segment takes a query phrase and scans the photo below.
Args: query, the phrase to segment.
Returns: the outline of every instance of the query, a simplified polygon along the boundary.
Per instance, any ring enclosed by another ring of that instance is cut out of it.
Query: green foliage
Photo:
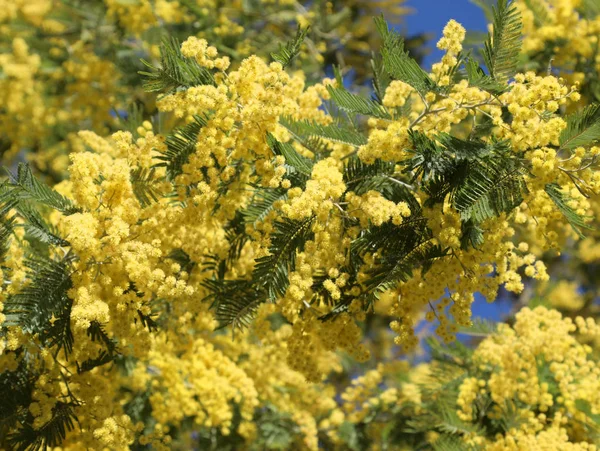
[[[380,226],[373,226],[362,232],[360,236],[351,243],[351,254],[360,257],[366,253],[380,253],[376,261],[376,265],[367,271],[369,278],[365,283],[366,291],[362,294],[366,306],[370,306],[379,296],[383,292],[396,286],[399,282],[409,280],[414,270],[421,268],[425,273],[435,259],[445,257],[448,253],[433,242],[431,232],[427,227],[427,222],[425,218],[415,216],[404,220],[399,226],[392,223],[385,223]]]
[[[591,18],[596,18],[599,14],[600,16],[600,0],[583,0],[582,3],[583,11],[586,17]]]
[[[567,127],[561,132],[560,139],[560,147],[564,149],[573,149],[582,146],[588,145],[600,140],[600,104],[593,104],[586,107],[582,110],[572,114],[566,117]]]
[[[208,117],[194,116],[192,122],[176,130],[167,136],[165,143],[168,149],[163,153],[155,158],[162,162],[155,165],[158,167],[165,166],[168,180],[173,180],[183,172],[183,165],[187,163],[190,155],[195,152],[198,135],[203,127],[207,125]]]
[[[368,448],[369,443],[364,430],[364,424],[356,424],[346,421],[340,425],[339,434],[340,438],[348,448],[353,451],[360,451]]]
[[[471,247],[476,249],[480,247],[485,241],[483,233],[484,231],[480,226],[480,225],[471,219],[461,222],[461,249],[465,250]]]
[[[272,134],[268,133],[267,136],[267,143],[275,155],[280,155],[284,157],[287,165],[292,172],[297,172],[309,179],[311,174],[313,165],[313,161],[299,154],[290,143],[283,143],[277,140]]]
[[[476,337],[486,337],[491,335],[497,332],[498,324],[481,318],[475,318],[472,322],[471,326],[459,326],[459,333],[464,335]]]
[[[507,85],[499,82],[485,73],[475,59],[468,58],[465,63],[465,68],[468,81],[470,86],[477,87],[496,95],[500,94],[508,89]]]
[[[587,429],[592,431],[592,436],[594,436],[598,439],[600,439],[600,414],[594,413],[588,400],[580,399],[575,400],[575,407],[580,411],[584,413],[589,419],[589,421],[586,421],[582,426]]]
[[[377,100],[381,105],[385,96],[385,93],[391,81],[391,79],[389,75],[386,71],[383,63],[383,59],[380,54],[374,54],[371,60],[371,67],[373,75],[373,81],[372,81],[374,93]]]
[[[19,163],[16,175],[11,174],[11,181],[8,187],[11,191],[11,197],[20,200],[28,200],[45,205],[62,213],[68,215],[78,212],[80,210],[68,199],[52,189],[33,175],[30,167],[27,164]]]
[[[378,103],[374,101],[352,93],[342,87],[335,88],[331,86],[327,86],[327,89],[331,97],[331,100],[342,110],[348,113],[355,114],[359,114],[384,119],[390,119],[390,115],[384,107]]]
[[[161,62],[159,66],[155,66],[144,60],[141,61],[150,71],[140,71],[139,74],[144,76],[143,87],[146,92],[159,92],[165,95],[171,94],[179,89],[187,89],[191,87],[203,85],[215,85],[213,74],[208,69],[198,64],[194,58],[187,58],[181,53],[180,44],[176,38],[163,40],[161,47]]]
[[[288,66],[297,56],[300,52],[301,46],[308,33],[309,29],[308,27],[303,29],[299,26],[295,37],[291,40],[284,46],[280,45],[280,47],[278,51],[270,54],[273,60],[280,63],[284,68]]]
[[[493,8],[495,4],[495,0],[468,0],[472,3],[480,7],[484,13],[487,21],[489,22],[493,22],[494,17],[494,13]]]
[[[282,201],[287,199],[287,190],[280,188],[262,188],[255,193],[251,202],[242,212],[245,223],[250,223],[254,224],[265,219],[268,214],[273,210],[274,206],[277,201]]]
[[[513,156],[506,142],[493,141],[488,143],[476,140],[462,140],[447,134],[439,134],[434,141],[418,131],[409,133],[413,144],[413,156],[404,162],[406,172],[412,173],[413,182],[420,178],[424,186],[424,190],[430,195],[429,204],[443,202],[447,195],[451,195],[452,205],[461,213],[461,219],[466,222],[472,220],[474,225],[505,212],[509,212],[522,202],[522,194],[526,189],[524,178],[525,169],[519,159]],[[473,236],[465,241],[480,241],[481,237]],[[466,232],[473,233],[474,229],[470,227]]]
[[[48,245],[63,246],[68,246],[69,242],[58,235],[58,232],[54,226],[47,223],[39,212],[30,203],[23,201],[16,206],[17,212],[27,221],[23,224],[26,234],[26,238],[30,240],[32,238]]]
[[[359,158],[355,156],[349,158],[344,170],[344,182],[349,192],[352,191],[358,195],[362,195],[372,190],[382,193],[388,199],[398,202],[401,198],[409,203],[412,213],[418,203],[415,203],[414,196],[406,191],[412,189],[412,186],[401,180],[403,174],[397,174],[395,170],[395,163],[381,160],[377,160],[372,164],[366,164]]]
[[[137,129],[143,124],[144,118],[144,106],[133,102],[125,112],[120,112],[117,110],[113,110],[115,114],[119,120],[120,125],[122,129],[130,132],[134,136],[139,136]]]
[[[432,445],[434,451],[472,451],[474,448],[464,443],[462,439],[458,437],[448,436],[442,436],[435,441]]]
[[[368,271],[369,279],[367,283],[367,297],[366,295],[367,306],[369,306],[377,299],[381,293],[394,288],[401,282],[406,282],[412,277],[414,269],[421,268],[422,273],[426,273],[431,266],[434,260],[447,256],[447,252],[438,245],[430,241],[416,243],[410,248],[406,249],[399,253],[395,254],[389,253],[381,258],[378,262],[378,267],[372,270]]]
[[[216,318],[222,328],[231,324],[234,333],[236,329],[241,329],[249,325],[258,306],[265,301],[265,291],[257,290],[250,280],[227,280],[220,277],[214,277],[204,281],[203,286],[208,289],[209,293],[205,300],[211,302],[211,307],[215,313]]]
[[[67,357],[71,351],[74,339],[70,326],[70,318],[72,302],[68,295],[68,290],[72,288],[70,263],[72,259],[68,254],[63,260],[56,260],[36,256],[29,257],[25,262],[28,272],[29,284],[16,293],[8,297],[5,303],[4,311],[8,325],[19,325],[25,331],[32,333],[39,333],[43,345],[49,348],[56,347],[64,352]]]
[[[302,250],[305,242],[311,238],[312,234],[311,227],[314,217],[310,217],[304,220],[298,221],[285,218],[274,223],[274,230],[271,236],[271,244],[269,248],[269,255],[256,259],[256,263],[253,274],[253,278],[259,286],[265,290],[269,299],[273,300],[279,296],[284,294],[289,284],[289,272],[295,269],[295,253]]]
[[[422,95],[430,91],[436,91],[437,86],[433,80],[429,77],[428,73],[421,68],[417,61],[411,58],[404,47],[404,40],[399,34],[389,29],[387,22],[381,16],[375,19],[375,24],[383,42],[381,53],[384,67],[386,71],[392,79],[403,81],[411,86]]]
[[[430,349],[432,359],[439,362],[452,366],[455,371],[458,368],[464,369],[470,365],[470,361],[473,351],[458,341],[449,345],[445,345],[433,337],[429,337],[426,341]],[[454,383],[456,379],[452,377],[453,373],[448,374],[438,374],[437,377],[442,377],[451,381]]]
[[[587,218],[578,214],[568,203],[570,199],[562,190],[562,187],[555,183],[545,185],[545,191],[552,200],[561,213],[562,213],[578,236],[583,237],[582,229],[593,229],[586,221]]]
[[[515,4],[509,4],[509,0],[498,0],[497,6],[493,8],[493,29],[489,34],[484,46],[483,53],[483,58],[491,76],[495,80],[504,83],[515,74],[516,69],[521,48],[521,34],[522,26],[519,14]]]
[[[322,125],[308,120],[300,121],[294,121],[288,118],[283,118],[279,122],[286,128],[302,143],[306,142],[311,137],[318,137],[358,147],[367,144],[367,137],[362,133],[353,128],[340,124]]]
[[[277,450],[287,450],[292,448],[294,443],[294,439],[301,435],[300,428],[293,420],[290,414],[280,411],[274,406],[268,403],[259,413],[256,420],[258,426],[257,430],[258,440],[265,447],[262,449]]]
[[[140,204],[144,208],[150,205],[154,202],[157,202],[161,196],[156,184],[160,182],[161,180],[155,177],[155,169],[137,168],[131,174],[131,180],[134,193]]]
[[[76,363],[78,373],[84,373],[98,367],[114,361],[119,356],[119,352],[117,348],[117,342],[109,337],[101,324],[94,320],[87,329],[87,336],[94,342],[98,342],[105,348],[100,351],[97,357],[85,360],[81,365],[77,362]]]
[[[500,158],[488,157],[479,161],[476,165],[471,164],[463,182],[455,191],[453,197],[453,206],[460,212],[462,220],[467,221],[473,219],[476,223],[480,223],[487,219],[498,216],[502,213],[511,211],[521,203],[523,199],[522,194],[526,189],[524,178],[524,169],[516,159],[501,156]]]
[[[8,202],[4,202],[4,195],[0,193],[0,263],[3,262],[9,250],[15,223],[16,215],[11,215],[10,212],[17,202],[14,199]]]
[[[52,418],[46,423],[39,428],[34,428],[32,423],[23,424],[17,431],[9,436],[8,440],[13,450],[18,451],[37,451],[60,446],[69,431],[74,429],[77,418],[74,412],[74,404],[61,401],[58,401],[52,409]]]

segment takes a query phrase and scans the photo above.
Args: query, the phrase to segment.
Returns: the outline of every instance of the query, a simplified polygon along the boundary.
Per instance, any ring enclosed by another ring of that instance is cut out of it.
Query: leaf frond
[[[327,89],[331,97],[331,100],[342,110],[348,113],[358,114],[383,119],[390,119],[391,117],[389,113],[385,107],[372,100],[350,92],[346,89],[342,87],[327,86]]]
[[[498,0],[497,6],[493,8],[493,28],[484,44],[483,54],[483,58],[491,77],[501,83],[506,83],[515,73],[521,48],[521,37],[522,25],[520,15],[515,5],[507,0]]]
[[[267,143],[275,155],[280,155],[284,157],[287,165],[292,167],[294,171],[298,172],[306,177],[310,177],[312,172],[313,164],[314,164],[312,160],[299,154],[290,143],[283,143],[277,140],[272,134],[268,133],[267,136]]]
[[[291,62],[296,58],[300,51],[302,43],[303,43],[309,31],[309,27],[302,29],[299,25],[295,37],[291,40],[287,42],[285,46],[280,45],[278,51],[270,54],[273,60],[280,63],[284,68],[290,65]]]
[[[586,146],[600,140],[600,103],[587,106],[582,110],[567,116],[565,119],[567,123],[566,128],[561,133],[559,141],[561,149],[573,149],[582,146]]]
[[[383,42],[381,53],[384,68],[393,79],[401,81],[411,86],[422,95],[428,92],[437,90],[437,85],[430,77],[420,66],[417,61],[410,57],[404,46],[404,41],[399,34],[391,30],[383,17],[375,17],[375,24]]]
[[[73,404],[58,401],[52,409],[52,415],[50,420],[38,428],[34,428],[32,424],[27,423],[13,433],[8,437],[8,441],[11,445],[12,449],[16,451],[39,451],[60,446],[65,439],[68,432],[74,429],[77,418],[75,414]]]
[[[70,318],[72,302],[67,293],[72,286],[70,264],[68,258],[59,261],[37,256],[28,258],[24,261],[30,283],[6,300],[4,312],[6,315],[7,323],[20,326],[26,331],[39,334],[43,345],[49,348],[56,346],[63,350],[66,356],[71,352],[74,340],[70,325]]]
[[[328,125],[323,125],[307,120],[299,121],[295,121],[289,118],[281,118],[280,123],[292,133],[297,138],[302,142],[311,137],[318,137],[358,147],[367,144],[367,137],[362,133],[353,128],[336,124]]]
[[[66,215],[74,214],[80,211],[70,200],[54,190],[34,176],[28,164],[20,163],[17,169],[17,174],[12,176],[11,184],[13,195],[17,198],[23,200],[29,200],[40,203],[61,212]]]
[[[170,94],[180,89],[187,89],[191,87],[203,85],[214,85],[215,81],[211,72],[206,68],[197,63],[195,59],[186,57],[182,54],[179,41],[175,38],[163,40],[160,50],[160,65],[156,66],[144,60],[141,61],[148,69],[148,71],[140,71],[139,74],[144,76],[143,87],[146,92],[160,92],[165,95]]]
[[[155,178],[155,169],[153,168],[149,169],[140,167],[131,172],[131,181],[134,194],[143,208],[147,207],[154,202],[158,202],[161,196],[161,193],[156,185],[162,180]]]
[[[304,243],[312,236],[311,226],[315,217],[310,217],[304,220],[292,220],[285,218],[274,223],[274,230],[271,236],[271,244],[269,248],[269,255],[255,259],[256,264],[253,273],[253,278],[259,286],[264,287],[270,299],[274,299],[284,294],[289,284],[289,271],[295,270],[295,258],[296,252],[304,247]]]
[[[166,167],[167,177],[169,180],[173,180],[183,172],[183,166],[187,163],[189,158],[195,151],[199,133],[203,127],[205,127],[209,119],[207,116],[201,116],[195,115],[192,122],[182,127],[177,129],[172,133],[168,135],[165,141],[167,148],[165,152],[155,158],[162,161],[154,166],[162,166]]]
[[[545,185],[545,191],[561,213],[562,213],[573,229],[580,238],[585,238],[581,229],[586,229],[590,230],[594,228],[587,223],[587,217],[579,215],[568,203],[570,199],[568,195],[565,194],[560,185],[554,183]]]

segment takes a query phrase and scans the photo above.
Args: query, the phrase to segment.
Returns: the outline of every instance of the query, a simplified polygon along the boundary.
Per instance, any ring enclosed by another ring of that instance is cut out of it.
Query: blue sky
[[[487,25],[485,17],[482,10],[469,0],[407,0],[406,4],[414,10],[414,13],[405,17],[405,22],[401,28],[411,35],[422,33],[429,33],[433,38],[428,42],[428,46],[432,51],[425,59],[424,64],[428,69],[434,61],[440,60],[442,53],[436,49],[435,44],[440,39],[443,28],[450,19],[455,19],[460,23],[468,30],[487,31]]]

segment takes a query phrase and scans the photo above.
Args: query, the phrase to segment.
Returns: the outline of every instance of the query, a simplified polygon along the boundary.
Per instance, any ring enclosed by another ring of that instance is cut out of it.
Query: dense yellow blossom
[[[519,72],[497,91],[456,75],[466,33],[462,25],[450,20],[437,47],[446,52],[420,85],[393,79],[379,94],[381,102],[358,100],[334,79],[312,84],[308,75],[252,54],[239,18],[225,10],[243,10],[242,2],[197,1],[193,6],[168,0],[129,2],[105,0],[106,18],[156,61],[156,47],[144,38],[163,23],[184,27],[196,24],[198,12],[216,19],[212,31],[191,36],[154,68],[156,78],[171,57],[206,76],[204,81],[170,80],[157,99],[139,98],[160,113],[125,130],[115,131],[109,108],[121,106],[118,64],[95,53],[89,36],[71,44],[51,42],[57,62],[48,75],[26,38],[15,36],[9,52],[0,54],[1,132],[12,154],[49,142],[49,152],[32,158],[41,166],[69,175],[51,190],[23,167],[2,189],[2,224],[11,240],[2,253],[0,300],[0,369],[11,385],[30,384],[26,408],[10,426],[10,434],[42,434],[58,416],[74,423],[57,444],[64,450],[194,447],[228,438],[241,449],[250,449],[283,422],[288,449],[348,449],[371,439],[382,450],[397,418],[410,418],[415,442],[433,444],[456,423],[460,442],[488,449],[594,449],[592,432],[600,410],[600,366],[595,355],[600,329],[594,318],[577,315],[588,304],[576,282],[550,281],[547,251],[557,252],[579,239],[600,197],[600,175],[594,162],[600,151],[589,142],[569,147],[562,140],[570,125],[563,113],[582,100],[576,79],[531,71]],[[502,289],[515,295],[529,292],[536,282],[544,304],[572,313],[573,319],[542,307],[520,309],[512,326],[501,324],[470,352],[456,343],[457,334],[472,327],[472,306],[478,293],[491,303]],[[8,37],[16,33],[8,25],[17,16],[52,34],[64,32],[53,20],[50,1],[1,3],[0,31]],[[418,349],[423,318],[443,343],[431,343],[438,360],[415,368],[398,359]],[[578,22],[574,1],[555,1],[547,12],[554,25],[548,37],[566,37],[564,28]],[[368,120],[348,121],[325,108],[337,95],[361,110],[376,110]],[[310,22],[315,15],[294,2],[260,1],[263,8],[293,7],[294,20]],[[32,313],[29,300],[49,286],[51,304]],[[596,243],[592,237],[579,250],[583,261],[598,262]],[[498,175],[504,168],[490,154],[515,164],[491,185],[479,171]],[[440,168],[463,164],[455,188]],[[38,101],[48,83],[64,86],[64,93]],[[526,35],[525,50],[529,53],[543,44]],[[536,19],[523,13],[526,33]],[[502,185],[515,176],[519,191]],[[58,139],[52,133],[57,126],[66,126]],[[475,429],[484,417],[490,429]],[[355,375],[359,363],[371,369]]]

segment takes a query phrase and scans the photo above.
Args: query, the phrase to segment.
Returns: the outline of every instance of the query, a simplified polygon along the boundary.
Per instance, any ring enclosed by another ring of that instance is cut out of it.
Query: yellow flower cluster
[[[351,192],[346,196],[346,200],[349,204],[353,216],[360,220],[361,227],[367,228],[370,222],[375,225],[380,225],[390,220],[397,225],[402,223],[403,218],[410,216],[411,212],[406,202],[395,203],[384,198],[382,194],[376,191],[370,191],[360,197]]]
[[[288,194],[291,200],[289,204],[283,207],[283,211],[290,219],[302,219],[307,218],[313,215],[317,215],[322,220],[327,218],[335,204],[345,191],[342,172],[340,171],[338,162],[331,158],[317,162],[312,170],[311,179],[307,183],[304,191],[298,188],[294,188],[289,190]]]
[[[522,427],[511,429],[485,449],[523,449],[529,446],[543,448],[550,445],[551,437],[566,445],[570,437],[578,437],[577,442],[583,442],[568,449],[596,449],[589,447],[580,425],[595,421],[581,410],[580,403],[587,403],[592,412],[597,412],[600,406],[598,394],[600,367],[591,357],[592,348],[578,342],[574,333],[578,331],[594,335],[600,334],[600,326],[592,320],[562,318],[559,312],[538,307],[533,310],[526,308],[518,313],[513,327],[501,324],[497,333],[484,340],[478,347],[472,357],[481,370],[490,373],[488,380],[466,379],[462,383],[458,400],[459,414],[463,419],[472,421],[474,401],[479,397],[489,396],[494,404],[491,415],[500,416],[513,409],[512,415],[519,419]]]
[[[547,48],[552,59],[552,66],[563,68],[565,77],[574,82],[583,82],[586,75],[578,66],[578,62],[584,60],[590,61],[598,71],[600,61],[595,50],[600,23],[600,19],[597,15],[597,11],[592,7],[587,11],[588,5],[578,0],[537,0],[530,2],[523,0],[517,0],[515,3],[522,17],[524,38],[523,43],[524,53],[533,56],[543,53]]]

